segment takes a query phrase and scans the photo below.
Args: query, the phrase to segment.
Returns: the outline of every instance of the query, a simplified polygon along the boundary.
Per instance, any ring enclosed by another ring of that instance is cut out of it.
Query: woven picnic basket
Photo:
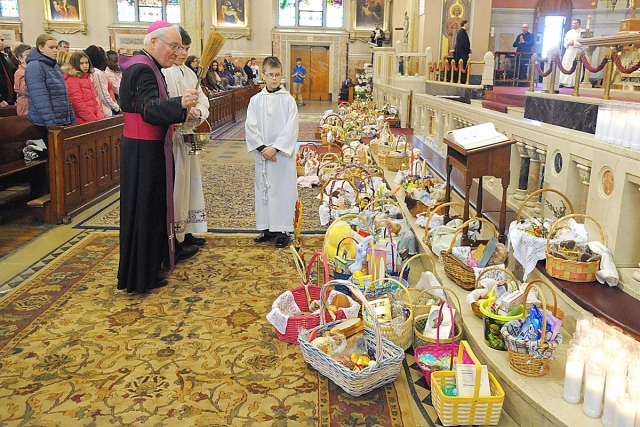
[[[307,266],[306,274],[306,278],[302,286],[296,287],[290,290],[297,306],[304,314],[290,316],[287,320],[286,330],[283,334],[276,328],[274,328],[276,334],[280,340],[294,344],[298,344],[298,335],[300,330],[313,328],[320,324],[320,313],[308,313],[311,301],[316,300],[320,300],[321,286],[310,285],[311,273],[316,259],[321,259],[324,271],[324,282],[329,282],[329,270],[327,261],[323,253],[317,251],[312,257]],[[287,311],[283,305],[283,300],[282,295],[273,302],[272,311],[277,310]],[[346,318],[345,312],[341,309],[329,314],[335,320],[340,320]],[[350,299],[351,306],[357,303]],[[329,297],[328,293],[325,298]],[[298,258],[295,262],[299,262]]]
[[[492,271],[500,271],[511,279],[516,285],[520,290],[520,286],[519,282],[515,276],[511,271],[504,268],[496,267],[488,267],[480,272],[475,282],[475,289],[481,289],[479,283],[483,276]],[[480,302],[476,300],[470,305],[473,312],[478,318],[483,319],[483,315],[480,309],[479,303]]]
[[[464,205],[462,203],[454,202],[448,202],[433,206],[430,210],[430,212],[427,218],[425,229],[425,235],[423,241],[431,251],[432,249],[432,245],[429,237],[429,233],[431,230],[429,227],[432,219],[435,214],[439,211],[444,208],[449,208],[453,206],[456,206],[464,209]]]
[[[389,171],[396,171],[400,170],[403,164],[406,165],[410,164],[411,154],[413,149],[411,143],[407,141],[405,135],[401,135],[396,139],[393,150],[386,152],[386,166]],[[402,140],[405,144],[403,148],[397,148]]]
[[[475,284],[476,280],[474,270],[453,254],[452,251],[454,245],[458,234],[474,220],[480,221],[488,225],[493,233],[494,237],[498,238],[498,233],[494,225],[486,219],[479,217],[474,217],[463,223],[455,232],[448,250],[441,252],[441,258],[442,258],[446,275],[453,281],[465,290],[471,290],[475,289]]]
[[[406,178],[412,181],[414,177],[419,177],[419,182],[418,186],[426,190],[428,181],[426,178],[428,171],[426,164],[426,160],[423,160],[418,167],[418,162],[411,162],[410,173]],[[412,195],[405,188],[405,203],[410,214],[415,217],[419,214],[430,211],[430,207],[424,204],[420,199],[412,197]]]
[[[405,261],[400,272],[399,277],[407,277],[408,285],[407,290],[412,299],[413,305],[414,316],[419,316],[423,314],[428,314],[432,305],[438,305],[441,303],[440,298],[433,294],[433,292],[428,289],[418,289],[411,285],[408,280],[408,276],[406,272],[412,262],[421,258],[429,260],[430,267],[426,271],[430,271],[438,279],[437,271],[435,266],[435,262],[432,256],[425,253],[421,253],[414,255]],[[430,296],[434,303],[424,302],[424,296]]]
[[[374,318],[373,329],[365,327],[364,332],[367,348],[374,351],[376,363],[374,367],[368,367],[358,372],[354,372],[339,363],[309,342],[309,336],[312,330],[318,331],[318,337],[341,322],[336,321],[326,324],[325,311],[321,310],[320,326],[300,332],[298,339],[304,359],[308,364],[333,382],[350,395],[358,397],[384,385],[393,382],[398,376],[405,357],[404,350],[383,337],[378,321]],[[349,287],[352,293],[371,313],[375,311],[358,288],[348,281],[333,280],[322,286],[321,295],[328,289],[338,284]],[[327,301],[322,298],[322,304],[326,307]]]
[[[464,326],[460,302],[456,294],[446,287],[444,286],[435,286],[430,289],[440,289],[444,292],[451,307],[456,310],[456,314],[454,317],[453,325],[454,333],[453,337],[455,342],[459,342],[462,338]],[[414,349],[421,346],[431,345],[437,342],[437,339],[431,338],[424,334],[425,327],[429,317],[429,312],[415,317],[413,326],[414,330],[414,336],[413,345]]]
[[[384,337],[404,350],[408,349],[413,344],[413,323],[414,317],[411,296],[408,292],[406,286],[399,281],[391,278],[380,278],[372,282],[365,290],[365,296],[369,288],[373,288],[379,284],[384,287],[390,283],[398,286],[404,293],[409,302],[404,302],[405,307],[409,309],[410,313],[409,317],[401,323],[395,323],[391,324],[392,322],[380,324],[380,329],[383,336]],[[370,314],[375,312],[364,306],[362,313],[365,327],[372,328],[377,320],[374,315]]]
[[[587,218],[594,222],[598,229],[601,243],[604,244],[604,236],[602,228],[598,222],[593,217],[583,214],[573,214],[562,217],[553,223],[549,232],[546,245],[546,269],[549,275],[555,278],[573,282],[592,282],[596,280],[596,274],[600,267],[600,260],[588,262],[570,260],[566,260],[555,256],[549,252],[550,240],[556,227],[561,224],[564,220],[577,217],[582,217]]]
[[[301,146],[296,155],[296,170],[298,176],[304,176],[306,171],[305,169],[305,165],[298,165],[298,159],[304,159],[306,153],[313,152],[317,157],[317,146],[314,144],[306,144]],[[317,169],[315,172],[317,173]]]
[[[552,294],[554,299],[554,305],[557,307],[556,295],[552,288],[542,280],[533,280],[526,287],[524,293],[525,302],[531,289],[537,289],[541,301],[543,317],[541,328],[540,340],[528,340],[517,337],[528,314],[528,310],[523,310],[522,318],[508,322],[501,328],[501,332],[508,350],[510,367],[522,375],[533,377],[544,376],[550,371],[550,362],[556,349],[562,343],[562,336],[559,332],[552,342],[546,342],[547,311],[548,307],[542,290],[537,283],[541,283],[548,287]],[[556,315],[555,310],[552,314]]]
[[[476,368],[476,379],[473,396],[446,396],[442,388],[454,386],[456,382],[455,371],[439,371],[431,373],[431,392],[433,405],[441,423],[444,426],[473,425],[495,425],[499,423],[505,396],[504,391],[492,373],[488,373],[491,395],[487,396],[480,396],[480,379],[481,365],[466,341],[461,341],[457,359],[458,364],[465,363],[463,358],[466,352],[472,360]]]

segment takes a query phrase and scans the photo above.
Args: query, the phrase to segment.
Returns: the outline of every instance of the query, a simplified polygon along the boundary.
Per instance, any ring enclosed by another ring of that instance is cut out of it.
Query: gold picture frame
[[[365,41],[369,41],[371,34],[375,27],[375,23],[379,23],[385,34],[385,39],[389,40],[391,35],[390,28],[390,22],[391,0],[351,0],[352,29],[351,34],[352,38],[356,38]]]
[[[87,26],[85,0],[43,0],[44,12],[45,15],[43,23],[43,27],[48,34],[53,31],[64,34],[69,34],[79,32],[87,35]]]
[[[234,39],[245,37],[250,38],[251,32],[249,25],[251,0],[212,0],[211,6],[212,8],[212,30],[218,31],[227,38]]]

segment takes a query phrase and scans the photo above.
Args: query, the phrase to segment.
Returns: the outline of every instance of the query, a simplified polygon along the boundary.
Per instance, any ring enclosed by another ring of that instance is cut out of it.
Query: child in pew
[[[88,56],[83,51],[79,51],[72,54],[69,63],[62,68],[69,98],[76,118],[77,123],[84,123],[96,121],[105,118],[99,104],[91,81],[90,76],[94,71]]]

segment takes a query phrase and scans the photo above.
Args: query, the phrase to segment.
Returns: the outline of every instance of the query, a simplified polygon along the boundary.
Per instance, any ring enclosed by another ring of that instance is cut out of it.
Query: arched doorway
[[[571,28],[572,6],[572,0],[539,0],[536,6],[534,19],[533,32],[536,42],[534,51],[544,56],[550,46],[556,46],[563,50],[563,42],[564,34]]]

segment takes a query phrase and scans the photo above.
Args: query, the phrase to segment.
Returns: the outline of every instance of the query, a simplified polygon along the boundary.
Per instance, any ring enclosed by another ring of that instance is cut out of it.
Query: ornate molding
[[[220,33],[229,39],[238,39],[243,37],[247,37],[247,39],[251,39],[251,29],[248,27],[242,27],[212,26],[209,31],[216,31]]]

